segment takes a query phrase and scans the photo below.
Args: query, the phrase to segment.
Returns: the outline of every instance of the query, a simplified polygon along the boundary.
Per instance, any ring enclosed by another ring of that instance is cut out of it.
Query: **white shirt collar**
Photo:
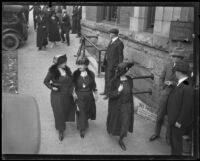
[[[182,82],[188,78],[189,77],[184,77],[179,80],[178,81],[177,87],[178,86],[182,83]]]
[[[118,37],[116,37],[112,39],[112,43],[118,39]]]

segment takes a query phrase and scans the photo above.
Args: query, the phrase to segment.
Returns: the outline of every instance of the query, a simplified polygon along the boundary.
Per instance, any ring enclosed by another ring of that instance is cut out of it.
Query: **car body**
[[[28,38],[28,28],[26,20],[25,13],[27,9],[23,6],[19,5],[3,5],[2,30],[2,48],[5,50],[15,50],[19,47],[20,43],[26,41]]]

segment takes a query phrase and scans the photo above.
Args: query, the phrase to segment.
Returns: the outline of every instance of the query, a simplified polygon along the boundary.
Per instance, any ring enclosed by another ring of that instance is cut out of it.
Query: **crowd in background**
[[[70,32],[71,30],[71,34],[77,34],[77,38],[81,37],[81,25],[80,23],[82,16],[81,17],[82,11],[82,7],[80,6],[73,6],[72,16],[67,10],[67,6],[51,6],[51,7],[47,5],[43,6],[36,5],[34,6],[33,7],[33,12],[34,28],[37,32],[37,41],[36,43],[39,51],[40,50],[45,49],[48,44],[48,42],[51,42],[51,48],[55,47],[56,46],[56,42],[60,42],[65,43],[65,40],[68,46],[70,45]]]

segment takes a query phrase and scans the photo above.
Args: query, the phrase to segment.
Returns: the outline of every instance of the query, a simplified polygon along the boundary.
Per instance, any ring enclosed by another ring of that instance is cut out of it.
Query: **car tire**
[[[3,35],[2,40],[2,48],[7,51],[11,51],[15,50],[19,47],[20,41],[16,34],[14,33],[7,33]]]

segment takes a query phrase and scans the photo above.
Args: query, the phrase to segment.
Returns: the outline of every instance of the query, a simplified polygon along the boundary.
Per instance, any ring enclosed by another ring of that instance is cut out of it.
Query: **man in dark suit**
[[[77,11],[77,38],[80,37],[81,37],[81,26],[82,12],[82,7],[80,6],[78,6]]]
[[[157,117],[154,134],[151,136],[149,140],[152,141],[160,137],[160,134],[163,122],[164,122],[164,118],[166,114],[166,107],[167,101],[169,94],[173,88],[176,84],[177,80],[175,74],[172,70],[173,66],[175,66],[176,63],[182,61],[185,55],[184,53],[185,53],[183,48],[175,47],[173,50],[170,54],[171,58],[172,61],[165,66],[160,77],[160,87],[161,93],[159,103],[159,107],[157,113]],[[169,132],[167,128],[166,135],[166,139],[169,144]]]
[[[65,34],[68,47],[70,45],[70,41],[69,32],[71,30],[71,26],[70,19],[69,15],[68,15],[66,10],[63,10],[63,14],[61,24],[61,36],[63,44],[65,40],[64,34]]]
[[[117,29],[112,29],[109,31],[111,40],[107,48],[107,50],[105,54],[104,60],[105,74],[105,85],[104,92],[100,94],[102,95],[106,95],[109,90],[109,82],[114,78],[115,74],[116,67],[117,67],[119,63],[123,62],[123,57],[124,59],[123,52],[124,46],[123,42],[119,39],[118,34],[119,34],[119,30]],[[105,98],[107,98],[106,96]]]
[[[176,86],[170,94],[168,100],[167,107],[168,123],[170,127],[170,133],[171,153],[173,155],[182,155],[183,151],[183,140],[185,136],[190,135],[191,135],[193,119],[194,99],[194,91],[192,85],[191,87],[189,76],[188,77],[189,71],[189,64],[183,61],[176,63],[176,64],[174,68],[175,74],[178,80],[178,82]]]
[[[34,30],[36,30],[37,22],[36,20],[39,15],[41,11],[41,7],[37,5],[35,5],[33,11],[33,16],[34,26]]]

